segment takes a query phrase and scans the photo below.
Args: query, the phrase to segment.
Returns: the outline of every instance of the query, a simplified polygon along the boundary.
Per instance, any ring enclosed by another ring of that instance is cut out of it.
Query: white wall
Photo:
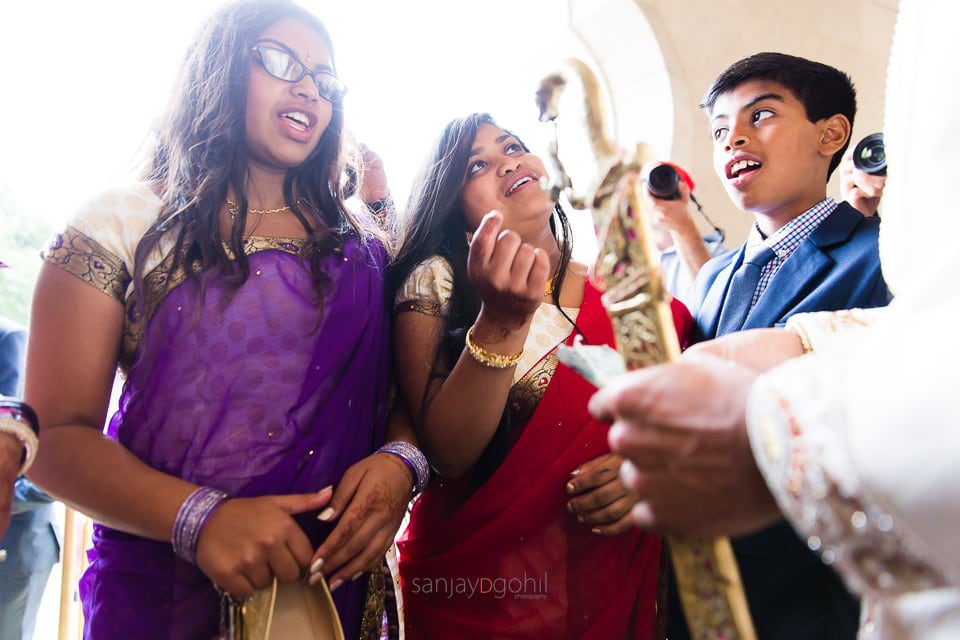
[[[696,192],[708,213],[727,231],[730,244],[743,240],[752,218],[733,207],[712,170],[712,150],[705,117],[696,105],[715,76],[736,60],[759,51],[779,51],[821,61],[848,72],[857,87],[859,108],[854,127],[852,143],[882,127],[886,65],[896,16],[897,0],[667,0],[570,0],[571,24],[593,56],[612,92],[620,142],[631,144],[639,139],[650,142],[660,155],[668,155],[691,172],[697,182]],[[840,191],[835,177],[827,191],[836,197]]]

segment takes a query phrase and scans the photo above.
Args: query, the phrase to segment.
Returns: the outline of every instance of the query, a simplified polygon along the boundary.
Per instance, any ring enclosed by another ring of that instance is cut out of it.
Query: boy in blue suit
[[[826,183],[847,149],[856,108],[855,92],[848,76],[830,66],[779,53],[761,53],[736,62],[716,79],[701,104],[707,113],[714,142],[714,167],[735,205],[755,215],[755,225],[745,245],[706,263],[697,278],[695,312],[698,327],[705,340],[743,329],[769,327],[783,324],[789,316],[799,312],[882,306],[891,298],[880,273],[877,241],[879,218],[866,218],[846,203],[837,204],[826,196]]]
[[[855,91],[848,76],[827,65],[780,53],[760,53],[734,63],[713,82],[701,105],[710,120],[715,169],[736,206],[754,215],[755,225],[743,246],[708,261],[698,274],[694,307],[696,322],[702,338],[709,339],[740,330],[781,325],[794,313],[883,306],[891,297],[881,274],[878,250],[879,218],[864,216],[848,204],[826,197],[826,184],[848,145],[856,108]],[[758,533],[732,541],[759,639],[854,639],[858,627],[859,605],[834,574],[784,522]],[[670,615],[670,640],[689,637],[674,594]]]

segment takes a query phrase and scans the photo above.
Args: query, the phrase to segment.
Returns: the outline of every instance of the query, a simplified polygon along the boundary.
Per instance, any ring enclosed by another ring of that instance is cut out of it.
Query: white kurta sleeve
[[[890,603],[925,592],[918,617],[931,616],[931,594],[940,591],[944,611],[954,611],[960,592],[960,410],[955,400],[957,377],[947,373],[960,359],[960,333],[948,330],[942,321],[960,314],[960,304],[946,299],[909,312],[896,303],[867,330],[837,331],[828,341],[829,349],[792,361],[760,378],[751,395],[748,410],[748,428],[757,462],[783,512],[810,546],[838,570],[854,591]],[[899,610],[888,606],[888,615]]]

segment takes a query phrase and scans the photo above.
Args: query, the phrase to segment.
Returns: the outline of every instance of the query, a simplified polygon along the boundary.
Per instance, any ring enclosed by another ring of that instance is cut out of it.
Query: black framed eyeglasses
[[[254,57],[270,76],[289,83],[298,83],[306,76],[310,76],[317,88],[318,95],[331,103],[339,103],[347,92],[347,86],[331,71],[312,71],[291,51],[279,42],[266,41],[270,44],[259,43],[250,48]]]

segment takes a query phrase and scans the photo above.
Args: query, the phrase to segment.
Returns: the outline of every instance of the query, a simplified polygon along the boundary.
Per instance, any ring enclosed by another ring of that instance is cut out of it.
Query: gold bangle
[[[809,336],[804,328],[798,323],[788,323],[787,328],[793,331],[798,336],[805,354],[813,352],[813,348]]]
[[[481,364],[488,367],[499,369],[505,369],[516,365],[524,354],[523,348],[519,353],[513,355],[507,355],[494,353],[487,350],[473,342],[472,337],[473,326],[467,330],[465,337],[466,347],[473,358]]]

